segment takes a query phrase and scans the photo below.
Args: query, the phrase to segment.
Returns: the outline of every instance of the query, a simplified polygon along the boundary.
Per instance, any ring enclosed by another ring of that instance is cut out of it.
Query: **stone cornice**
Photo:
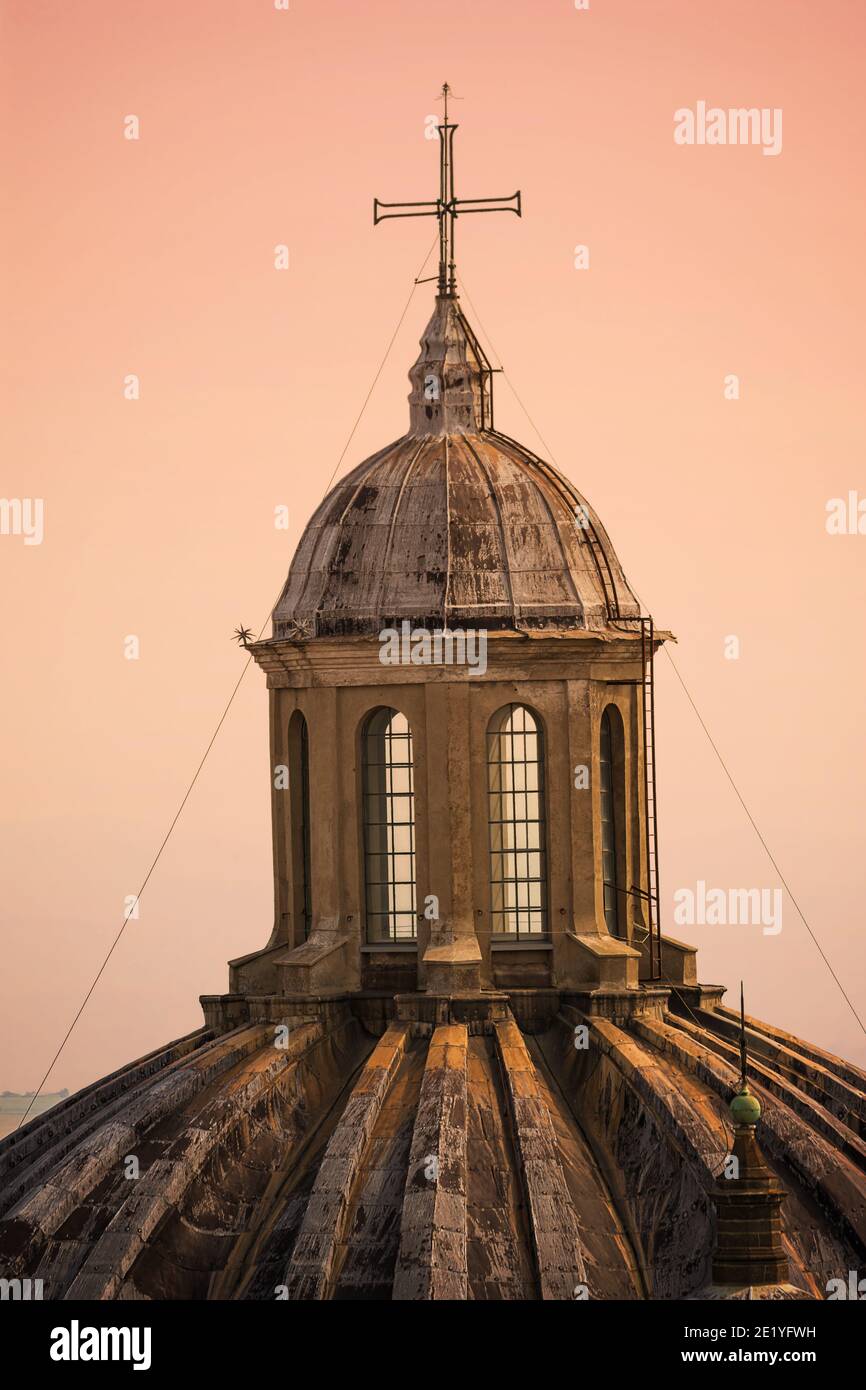
[[[609,629],[591,630],[580,629],[554,636],[549,633],[493,632],[487,634],[487,670],[482,674],[470,665],[382,663],[380,641],[367,637],[334,637],[299,640],[273,638],[250,644],[248,650],[267,675],[269,688],[323,686],[428,684],[434,682],[480,682],[573,679],[640,680],[640,634],[617,633]],[[655,650],[668,640],[675,640],[668,631],[655,631]]]

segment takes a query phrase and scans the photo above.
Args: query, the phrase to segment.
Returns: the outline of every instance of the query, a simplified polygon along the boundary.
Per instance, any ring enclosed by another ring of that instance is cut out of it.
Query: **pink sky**
[[[0,535],[3,611],[1,1090],[38,1084],[166,830],[242,666],[232,628],[260,627],[281,585],[297,540],[338,459],[435,229],[426,221],[372,224],[372,200],[434,196],[437,148],[423,133],[443,79],[456,91],[458,191],[477,197],[523,190],[524,217],[466,218],[459,228],[460,269],[477,314],[556,462],[599,509],[635,589],[680,642],[674,656],[753,813],[851,998],[866,1013],[862,912],[866,536],[828,536],[826,500],[866,488],[863,423],[865,8],[854,0],[625,3],[517,0],[292,2],[287,14],[267,0],[40,5],[7,0],[2,13],[4,394],[2,495],[45,498],[44,544]],[[201,1022],[197,994],[227,989],[226,959],[263,945],[272,924],[266,698],[263,677],[251,670],[140,906],[48,1086],[74,1088]],[[678,886],[771,887],[779,883],[663,658],[658,691],[662,887],[667,930],[699,945],[702,980],[746,984],[749,1010],[863,1063],[864,1038],[788,899],[779,936],[751,927],[672,927],[671,896]],[[407,379],[433,291],[420,287],[342,468],[405,430]],[[783,109],[783,149],[676,146],[673,112],[697,103]],[[500,377],[497,422],[533,448],[540,442]],[[140,375],[141,400],[124,400],[126,374]],[[275,244],[290,246],[290,270],[273,269]],[[125,635],[140,636],[141,660],[124,660]],[[590,246],[590,270],[573,269],[576,244]],[[740,376],[741,399],[724,400],[726,374]],[[273,528],[278,504],[290,507],[290,531]],[[128,114],[140,118],[140,140],[122,138]],[[729,634],[741,639],[740,660],[724,659]]]

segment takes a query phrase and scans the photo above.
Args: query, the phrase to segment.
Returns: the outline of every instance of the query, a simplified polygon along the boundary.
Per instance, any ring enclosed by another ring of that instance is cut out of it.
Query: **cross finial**
[[[389,218],[421,216],[436,216],[439,224],[439,260],[438,293],[440,297],[456,298],[455,227],[457,216],[467,213],[510,211],[522,216],[520,190],[509,197],[465,199],[456,197],[454,182],[453,143],[457,125],[448,121],[448,100],[455,95],[447,82],[443,84],[441,99],[444,104],[443,123],[437,126],[440,143],[440,184],[439,197],[434,201],[422,202],[386,203],[374,198],[374,225]]]

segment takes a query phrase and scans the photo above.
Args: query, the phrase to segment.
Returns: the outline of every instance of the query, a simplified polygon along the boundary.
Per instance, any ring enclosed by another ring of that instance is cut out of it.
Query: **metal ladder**
[[[662,975],[662,951],[660,913],[657,805],[654,691],[654,626],[652,617],[641,617],[641,651],[643,678],[642,689],[642,716],[644,759],[645,805],[646,822],[645,835],[647,886],[646,899],[650,972],[650,979],[660,979]]]

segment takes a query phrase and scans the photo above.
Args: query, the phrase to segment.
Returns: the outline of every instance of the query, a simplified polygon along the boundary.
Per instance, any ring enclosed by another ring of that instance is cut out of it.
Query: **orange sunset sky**
[[[443,80],[454,88],[458,193],[480,197],[522,190],[524,217],[464,218],[457,231],[465,310],[509,378],[497,377],[497,423],[557,463],[600,512],[632,583],[659,624],[678,635],[674,658],[751,811],[856,1010],[866,1015],[863,891],[866,535],[828,535],[827,501],[865,493],[863,394],[865,8],[860,0],[592,0],[587,11],[568,0],[292,0],[287,12],[267,0],[2,0],[3,497],[44,499],[43,543],[2,534],[2,980],[0,1090],[35,1088],[80,1004],[167,829],[243,666],[231,631],[264,624],[304,525],[331,477],[435,232],[427,220],[372,224],[372,201],[435,197],[438,152],[424,132]],[[262,673],[251,667],[143,898],[47,1085],[74,1089],[202,1022],[197,995],[228,988],[227,959],[264,945],[272,920],[267,699]],[[748,1011],[864,1064],[864,1035],[786,893],[780,934],[749,926],[673,926],[673,892],[682,886],[777,887],[780,883],[664,657],[659,658],[657,701],[663,927],[699,946],[701,980],[745,986]],[[407,428],[407,375],[434,291],[419,286],[341,468],[343,472]],[[678,146],[673,113],[698,103],[782,110],[783,149],[773,158],[756,146]],[[140,638],[140,660],[124,658],[127,636]],[[544,438],[542,444],[507,384],[510,380]],[[289,247],[289,269],[275,269],[274,247]],[[140,378],[140,400],[124,398],[129,374]],[[575,246],[589,247],[589,269],[575,269]],[[728,375],[740,377],[740,399],[725,399]],[[289,507],[289,531],[273,525],[279,505]],[[725,659],[727,637],[739,638],[739,659]],[[138,117],[139,139],[124,138],[128,116]]]

